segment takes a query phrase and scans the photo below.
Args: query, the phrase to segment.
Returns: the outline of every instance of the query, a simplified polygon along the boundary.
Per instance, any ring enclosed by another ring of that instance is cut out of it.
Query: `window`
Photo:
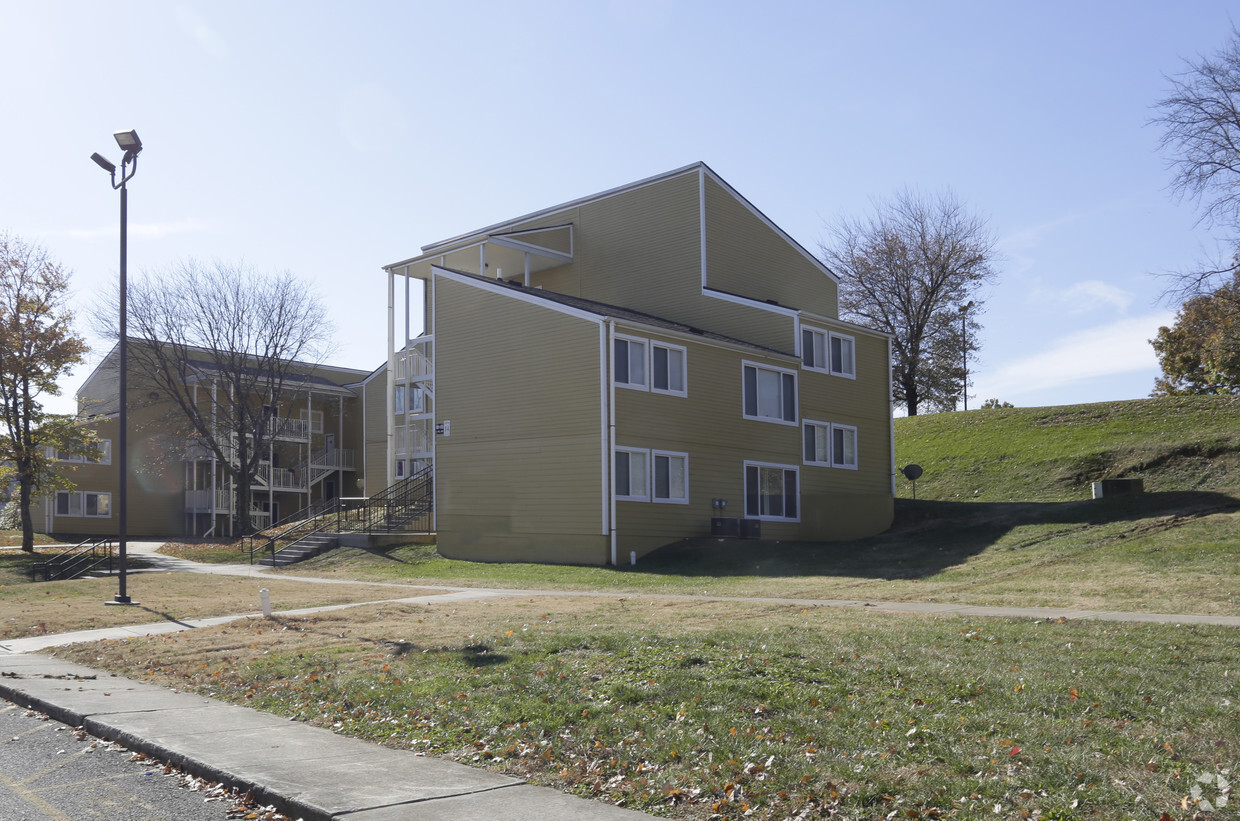
[[[831,449],[833,466],[838,467],[856,469],[858,465],[857,448],[857,429],[853,427],[833,424],[831,428],[832,434],[832,444]]]
[[[852,469],[858,468],[857,446],[857,429],[852,426],[806,421],[804,425],[804,460],[806,464],[812,464]]]
[[[802,327],[802,362],[805,368],[827,371],[827,332]]]
[[[618,385],[645,390],[647,386],[646,375],[646,342],[637,339],[616,337],[615,341],[614,356],[614,382]]]
[[[798,469],[792,466],[776,465],[746,462],[745,467],[745,517],[768,520],[799,521]]]
[[[69,517],[81,517],[110,518],[110,493],[102,493],[79,491],[57,491],[55,502],[55,515]]]
[[[744,418],[795,424],[797,412],[795,372],[743,363],[743,408]]]
[[[424,409],[424,388],[420,385],[397,386],[395,389],[394,400],[394,414],[404,414],[407,406],[409,413],[422,413]]]
[[[615,494],[617,499],[625,499],[633,501],[649,501],[648,479],[649,467],[649,452],[641,449],[618,449],[615,455]]]
[[[807,421],[804,424],[804,463],[809,464],[830,465],[830,452],[831,440],[829,424]]]
[[[405,477],[406,461],[399,459],[395,461],[395,479],[401,479]]]
[[[687,394],[686,383],[686,350],[681,347],[651,342],[651,374],[652,380],[651,389],[656,392],[679,395],[683,396]]]
[[[99,452],[99,459],[87,458],[87,463],[111,465],[111,440],[107,439],[97,441],[96,445]]]
[[[657,451],[653,451],[654,483],[653,501],[658,502],[688,504],[688,454]]]
[[[802,363],[805,368],[848,377],[855,378],[855,358],[853,337],[819,330],[802,326],[801,337],[801,349]]]
[[[308,421],[310,433],[320,434],[323,432],[324,420],[323,410],[321,411],[301,409],[299,413],[300,420],[304,423]]]
[[[855,378],[855,364],[854,341],[852,337],[831,333],[830,338],[831,362],[831,373]]]

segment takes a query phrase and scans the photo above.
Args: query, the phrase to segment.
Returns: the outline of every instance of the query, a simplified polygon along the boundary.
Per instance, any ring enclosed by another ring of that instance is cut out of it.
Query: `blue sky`
[[[74,304],[84,309],[116,281],[118,197],[89,156],[94,150],[119,160],[111,132],[133,127],[146,143],[130,192],[130,273],[157,270],[181,259],[244,261],[262,270],[290,270],[310,283],[330,307],[338,342],[332,363],[370,369],[386,356],[385,264],[415,255],[420,245],[703,159],[801,244],[816,250],[828,220],[869,210],[872,200],[907,186],[931,193],[949,185],[999,236],[1001,278],[987,292],[980,353],[972,364],[971,408],[992,396],[1027,407],[1147,396],[1159,370],[1148,340],[1174,317],[1156,274],[1188,265],[1212,247],[1190,204],[1173,201],[1150,110],[1184,60],[1217,50],[1230,34],[1236,4],[1220,2],[769,2],[354,2],[0,2],[0,89],[9,121],[0,132],[0,227],[44,245],[73,272]],[[90,370],[87,365],[63,382],[68,397]]]

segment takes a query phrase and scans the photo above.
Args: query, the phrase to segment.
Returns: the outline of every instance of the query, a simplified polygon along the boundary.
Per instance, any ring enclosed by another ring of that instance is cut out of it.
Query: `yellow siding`
[[[527,560],[595,564],[607,560],[602,533],[602,441],[599,372],[599,326],[594,322],[440,277],[436,282],[438,354],[436,364],[437,421],[450,425],[450,435],[436,437],[436,502],[439,549],[444,555],[489,560]]]
[[[363,386],[362,411],[365,429],[363,487],[360,495],[372,496],[388,486],[387,467],[387,435],[386,420],[387,398],[387,383],[386,372],[381,372]]]
[[[780,305],[832,316],[838,315],[837,287],[833,280],[794,246],[708,174],[705,182],[707,257],[707,286],[760,300],[776,300]]]
[[[744,462],[749,461],[782,464],[799,468],[801,523],[762,522],[763,538],[833,540],[879,533],[891,524],[889,428],[882,411],[886,380],[872,377],[880,342],[885,360],[885,340],[858,337],[858,368],[864,375],[860,381],[801,371],[796,362],[667,337],[627,327],[622,333],[687,347],[687,397],[616,388],[617,446],[687,453],[689,462],[689,504],[617,501],[618,545],[622,561],[632,550],[640,554],[679,538],[708,536],[714,498],[725,498],[728,504],[725,516],[744,518]],[[804,465],[801,426],[743,419],[742,392],[742,361],[797,371],[801,417],[858,426],[861,444],[859,471]],[[872,410],[854,406],[839,390],[843,381],[851,393],[865,398]]]

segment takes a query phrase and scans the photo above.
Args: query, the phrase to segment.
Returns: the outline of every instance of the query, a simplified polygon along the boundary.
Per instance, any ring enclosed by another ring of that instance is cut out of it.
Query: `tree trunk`
[[[904,391],[907,414],[910,417],[917,416],[920,399],[915,377],[906,371],[902,386]]]
[[[22,531],[21,551],[29,553],[34,553],[33,524],[30,509],[30,501],[31,493],[30,480],[28,476],[22,476],[19,482],[19,507]]]

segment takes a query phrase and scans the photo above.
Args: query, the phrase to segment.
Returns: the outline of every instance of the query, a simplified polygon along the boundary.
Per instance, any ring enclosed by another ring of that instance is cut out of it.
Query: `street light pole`
[[[92,160],[111,175],[112,187],[120,190],[120,257],[119,280],[119,333],[118,348],[119,368],[118,449],[119,453],[118,514],[119,592],[109,604],[126,605],[134,604],[127,592],[127,483],[128,463],[127,430],[127,183],[136,173],[137,158],[143,146],[135,130],[114,132],[118,146],[124,151],[118,182],[116,166],[97,153],[91,155]]]

